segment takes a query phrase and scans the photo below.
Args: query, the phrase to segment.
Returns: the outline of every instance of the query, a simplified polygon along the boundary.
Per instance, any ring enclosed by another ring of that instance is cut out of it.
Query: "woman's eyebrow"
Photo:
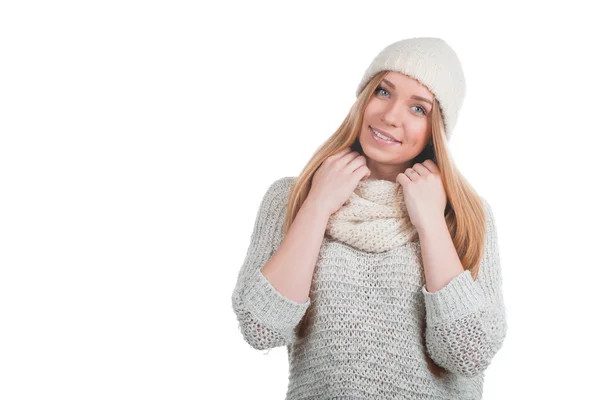
[[[412,95],[411,98],[424,101],[432,105],[433,105],[431,101],[431,100],[425,98],[417,95]],[[396,89],[395,85],[386,79],[383,79],[383,83],[384,82],[390,86],[395,90]]]

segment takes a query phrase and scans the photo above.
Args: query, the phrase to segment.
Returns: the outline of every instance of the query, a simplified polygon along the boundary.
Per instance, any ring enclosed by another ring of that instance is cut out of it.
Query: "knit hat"
[[[399,72],[417,80],[431,91],[439,102],[443,117],[447,140],[449,140],[456,122],[466,94],[466,86],[465,79],[461,64],[456,53],[446,42],[439,38],[431,37],[420,37],[401,40],[393,43],[384,48],[374,59],[366,70],[356,92],[357,97],[367,84],[378,72],[386,70]]]

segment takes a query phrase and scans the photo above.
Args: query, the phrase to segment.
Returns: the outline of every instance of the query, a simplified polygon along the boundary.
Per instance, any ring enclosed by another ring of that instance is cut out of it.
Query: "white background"
[[[373,57],[387,44],[407,37],[434,36],[445,39],[459,55],[467,78],[467,95],[449,147],[463,175],[492,206],[497,221],[509,331],[503,346],[486,372],[484,399],[585,399],[597,396],[599,348],[595,324],[598,320],[598,203],[598,109],[599,77],[597,16],[585,1],[548,2],[274,2],[120,1],[5,1],[0,7],[0,399],[284,399],[287,386],[287,356],[285,347],[259,352],[244,342],[229,300],[246,252],[261,197],[275,178],[298,175],[319,145],[336,130],[353,103],[356,86]]]

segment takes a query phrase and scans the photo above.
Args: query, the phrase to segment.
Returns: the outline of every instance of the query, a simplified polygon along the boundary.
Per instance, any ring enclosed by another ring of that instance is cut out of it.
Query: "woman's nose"
[[[400,114],[401,114],[400,108],[401,107],[392,105],[386,110],[385,111],[382,116],[382,121],[391,126],[398,127],[401,123],[401,118]]]

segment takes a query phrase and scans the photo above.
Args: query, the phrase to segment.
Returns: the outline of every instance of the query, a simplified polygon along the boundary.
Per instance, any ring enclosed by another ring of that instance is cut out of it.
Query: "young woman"
[[[490,204],[475,192],[454,165],[447,146],[467,89],[458,55],[440,38],[412,38],[396,42],[383,49],[368,67],[357,89],[357,99],[341,126],[318,150],[298,177],[282,177],[271,184],[261,202],[248,250],[231,299],[244,339],[257,350],[287,345],[289,365],[287,400],[333,398],[388,399],[482,399],[484,372],[503,343],[507,330],[496,228]]]

